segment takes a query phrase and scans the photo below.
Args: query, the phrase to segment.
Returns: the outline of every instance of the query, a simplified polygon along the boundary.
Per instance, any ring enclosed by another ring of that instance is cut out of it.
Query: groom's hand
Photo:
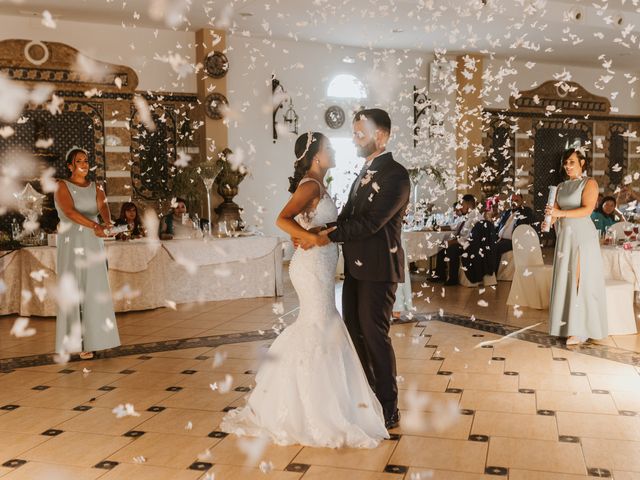
[[[328,236],[328,234],[337,229],[336,225],[332,227],[319,231],[317,237],[317,243],[315,243],[319,246],[323,246],[327,245],[332,242],[331,241]]]
[[[337,226],[333,226],[325,229],[318,232],[318,235],[323,236],[328,238],[328,234],[336,230],[337,228]]]

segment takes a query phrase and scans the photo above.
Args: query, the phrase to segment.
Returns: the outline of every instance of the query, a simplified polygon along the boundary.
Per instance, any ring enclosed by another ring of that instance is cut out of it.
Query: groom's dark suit
[[[336,222],[337,229],[328,235],[333,242],[342,243],[345,266],[345,278],[342,295],[343,317],[368,379],[384,410],[385,420],[396,414],[397,405],[396,362],[389,334],[390,322],[397,284],[404,281],[404,253],[401,242],[402,221],[410,196],[410,182],[407,170],[394,160],[390,151],[375,158],[367,169],[369,173],[352,185],[351,193]]]

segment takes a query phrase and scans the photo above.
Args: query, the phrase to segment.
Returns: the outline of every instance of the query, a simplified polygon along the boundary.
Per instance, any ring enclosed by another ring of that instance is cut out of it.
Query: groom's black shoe
[[[391,416],[385,419],[385,426],[387,430],[390,430],[399,426],[400,418],[400,414],[399,410],[396,410]]]

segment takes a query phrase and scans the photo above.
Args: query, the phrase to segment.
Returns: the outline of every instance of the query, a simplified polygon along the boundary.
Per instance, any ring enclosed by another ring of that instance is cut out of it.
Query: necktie
[[[365,175],[369,165],[365,162],[355,182],[351,191],[350,199],[353,203],[357,195],[357,192],[360,187],[360,184]]]

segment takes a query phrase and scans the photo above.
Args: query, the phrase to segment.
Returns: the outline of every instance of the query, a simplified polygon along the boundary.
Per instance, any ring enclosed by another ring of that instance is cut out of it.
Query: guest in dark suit
[[[495,272],[497,273],[499,268],[502,254],[507,252],[513,250],[512,239],[513,231],[520,225],[526,224],[529,225],[533,222],[533,213],[532,209],[524,205],[524,201],[521,194],[514,193],[510,199],[510,209],[503,212],[496,226],[498,234],[498,239],[496,243],[495,254],[496,267]]]
[[[460,210],[464,218],[458,223],[454,234],[454,238],[447,241],[447,247],[439,252],[437,256],[436,267],[436,274],[431,280],[435,282],[445,282],[446,285],[457,285],[459,282],[459,276],[460,258],[468,244],[471,232],[473,228],[478,221],[482,220],[482,216],[476,208],[476,198],[471,194],[467,194],[462,197]]]
[[[365,164],[352,186],[348,200],[337,219],[334,230],[327,234],[330,240],[342,244],[345,268],[345,277],[342,294],[343,317],[370,384],[382,406],[387,428],[396,428],[399,423],[399,412],[397,406],[396,360],[389,334],[391,316],[398,282],[404,282],[404,253],[401,241],[402,221],[409,201],[410,183],[408,172],[386,149],[391,130],[391,119],[386,111],[378,109],[365,109],[356,114],[353,123],[353,134],[358,156],[365,158]]]

